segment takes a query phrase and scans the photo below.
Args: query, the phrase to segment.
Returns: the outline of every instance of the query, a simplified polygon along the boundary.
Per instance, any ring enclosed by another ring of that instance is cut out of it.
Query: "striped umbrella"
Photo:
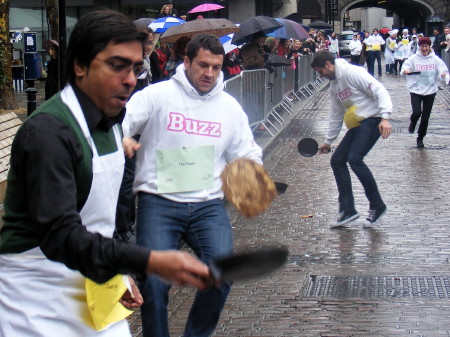
[[[236,48],[240,47],[239,46],[231,43],[232,39],[233,39],[234,33],[233,33],[220,37],[220,40],[224,48],[226,54],[235,49]],[[236,26],[239,26],[241,24],[236,24]]]
[[[225,54],[229,53],[229,52],[238,47],[238,46],[231,43],[234,33],[223,36],[220,39],[225,51]]]
[[[150,28],[156,33],[162,34],[163,33],[171,27],[185,23],[185,21],[178,18],[172,17],[163,17],[165,18],[160,18],[156,20],[149,24],[149,28]]]

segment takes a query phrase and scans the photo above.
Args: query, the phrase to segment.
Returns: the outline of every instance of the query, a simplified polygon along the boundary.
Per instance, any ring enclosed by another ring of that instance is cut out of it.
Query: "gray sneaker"
[[[344,212],[340,212],[336,221],[337,222],[330,227],[332,228],[336,228],[341,227],[346,224],[351,222],[359,218],[359,213],[355,211],[342,211]]]

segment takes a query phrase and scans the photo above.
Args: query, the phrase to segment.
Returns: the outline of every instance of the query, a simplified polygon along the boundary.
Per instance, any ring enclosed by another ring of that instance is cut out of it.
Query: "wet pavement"
[[[324,89],[308,99],[295,104],[295,113],[291,116],[284,114],[289,122],[276,139],[271,139],[267,132],[257,131],[257,140],[265,149],[264,163],[274,180],[290,184],[287,192],[276,199],[270,210],[255,219],[247,219],[239,215],[234,208],[228,207],[233,224],[236,251],[275,244],[289,247],[290,255],[287,264],[278,272],[267,277],[249,281],[235,282],[213,336],[450,336],[450,253],[449,236],[450,202],[450,173],[448,161],[450,150],[450,95],[443,90],[438,92],[434,105],[424,149],[416,149],[416,136],[408,133],[410,103],[405,80],[398,76],[384,74],[380,79],[390,93],[395,107],[391,121],[393,132],[389,140],[379,140],[366,158],[366,162],[373,172],[384,200],[389,210],[379,225],[371,229],[362,229],[361,221],[367,214],[368,204],[359,181],[352,175],[356,205],[362,217],[344,229],[330,229],[337,212],[337,190],[329,163],[330,155],[319,155],[309,158],[299,156],[296,146],[301,137],[312,137],[321,142],[325,137],[329,104],[328,91]],[[170,296],[169,319],[172,336],[181,336],[194,293],[191,288],[173,289]],[[134,336],[142,336],[139,312],[129,317]],[[344,136],[343,131],[334,145]]]
[[[268,144],[267,134],[258,135],[257,140],[265,146],[264,164],[274,180],[290,184],[287,192],[276,199],[271,209],[255,219],[245,219],[229,206],[233,224],[236,251],[273,244],[290,247],[289,260],[283,269],[267,277],[234,284],[214,336],[450,336],[450,260],[449,229],[450,207],[450,173],[448,161],[450,150],[450,94],[439,90],[434,105],[424,149],[416,149],[416,136],[408,133],[410,102],[405,80],[398,76],[385,75],[379,79],[390,92],[394,105],[391,123],[394,131],[388,140],[379,140],[366,158],[366,162],[373,172],[384,200],[389,210],[379,225],[371,229],[363,229],[361,223],[367,214],[368,204],[359,181],[352,175],[356,205],[362,217],[344,229],[330,229],[337,212],[337,190],[329,163],[330,155],[319,155],[309,158],[299,156],[296,146],[301,137],[312,137],[321,142],[325,137],[329,104],[328,90],[322,90],[309,99],[295,105],[296,113],[274,142]],[[175,289],[171,292],[170,327],[172,336],[181,336],[194,293],[193,289]],[[130,318],[134,336],[141,336],[139,313]],[[343,137],[343,131],[336,143]]]

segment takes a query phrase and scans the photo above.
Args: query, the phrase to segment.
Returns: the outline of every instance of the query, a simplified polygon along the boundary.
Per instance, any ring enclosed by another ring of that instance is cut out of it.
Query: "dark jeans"
[[[207,263],[215,258],[231,254],[233,250],[232,228],[223,202],[219,199],[196,203],[180,203],[163,198],[159,196],[140,192],[138,196],[137,237],[137,243],[152,250],[178,249],[182,240],[189,245],[200,260]],[[191,308],[185,330],[184,337],[209,337],[215,328],[231,287],[230,283],[222,283],[220,288],[212,287],[206,290],[197,292]],[[170,286],[154,275],[149,275],[146,279],[141,291],[145,302],[141,307],[143,332],[143,336],[169,337],[167,304]]]
[[[371,172],[364,162],[364,158],[372,148],[380,137],[380,133],[378,127],[381,121],[380,117],[371,117],[362,121],[359,126],[348,130],[343,139],[334,152],[331,159],[331,164],[337,185],[339,196],[339,212],[346,211],[355,211],[354,199],[350,174],[347,164],[348,163],[353,171],[360,181],[364,188],[366,196],[370,204],[370,209],[374,209],[384,205],[375,180]]]
[[[351,62],[349,63],[359,66],[360,64],[360,55],[351,55]]]
[[[381,51],[368,51],[367,53],[368,57],[367,62],[368,72],[373,76],[374,76],[375,68],[375,60],[377,60],[378,66],[378,73],[381,77],[382,73],[381,60]]]
[[[422,139],[426,136],[430,116],[436,94],[436,93],[429,95],[419,95],[414,93],[410,93],[411,97],[412,113],[410,119],[412,123],[415,127],[419,119],[421,119],[418,131],[418,139]]]

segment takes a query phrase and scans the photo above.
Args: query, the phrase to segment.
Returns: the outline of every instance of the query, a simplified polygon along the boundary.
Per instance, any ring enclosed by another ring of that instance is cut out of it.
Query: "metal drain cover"
[[[323,297],[324,298],[444,298],[442,299],[450,298],[450,277],[444,276],[328,276],[310,275],[309,281],[303,288],[302,293],[302,297],[307,298]]]

